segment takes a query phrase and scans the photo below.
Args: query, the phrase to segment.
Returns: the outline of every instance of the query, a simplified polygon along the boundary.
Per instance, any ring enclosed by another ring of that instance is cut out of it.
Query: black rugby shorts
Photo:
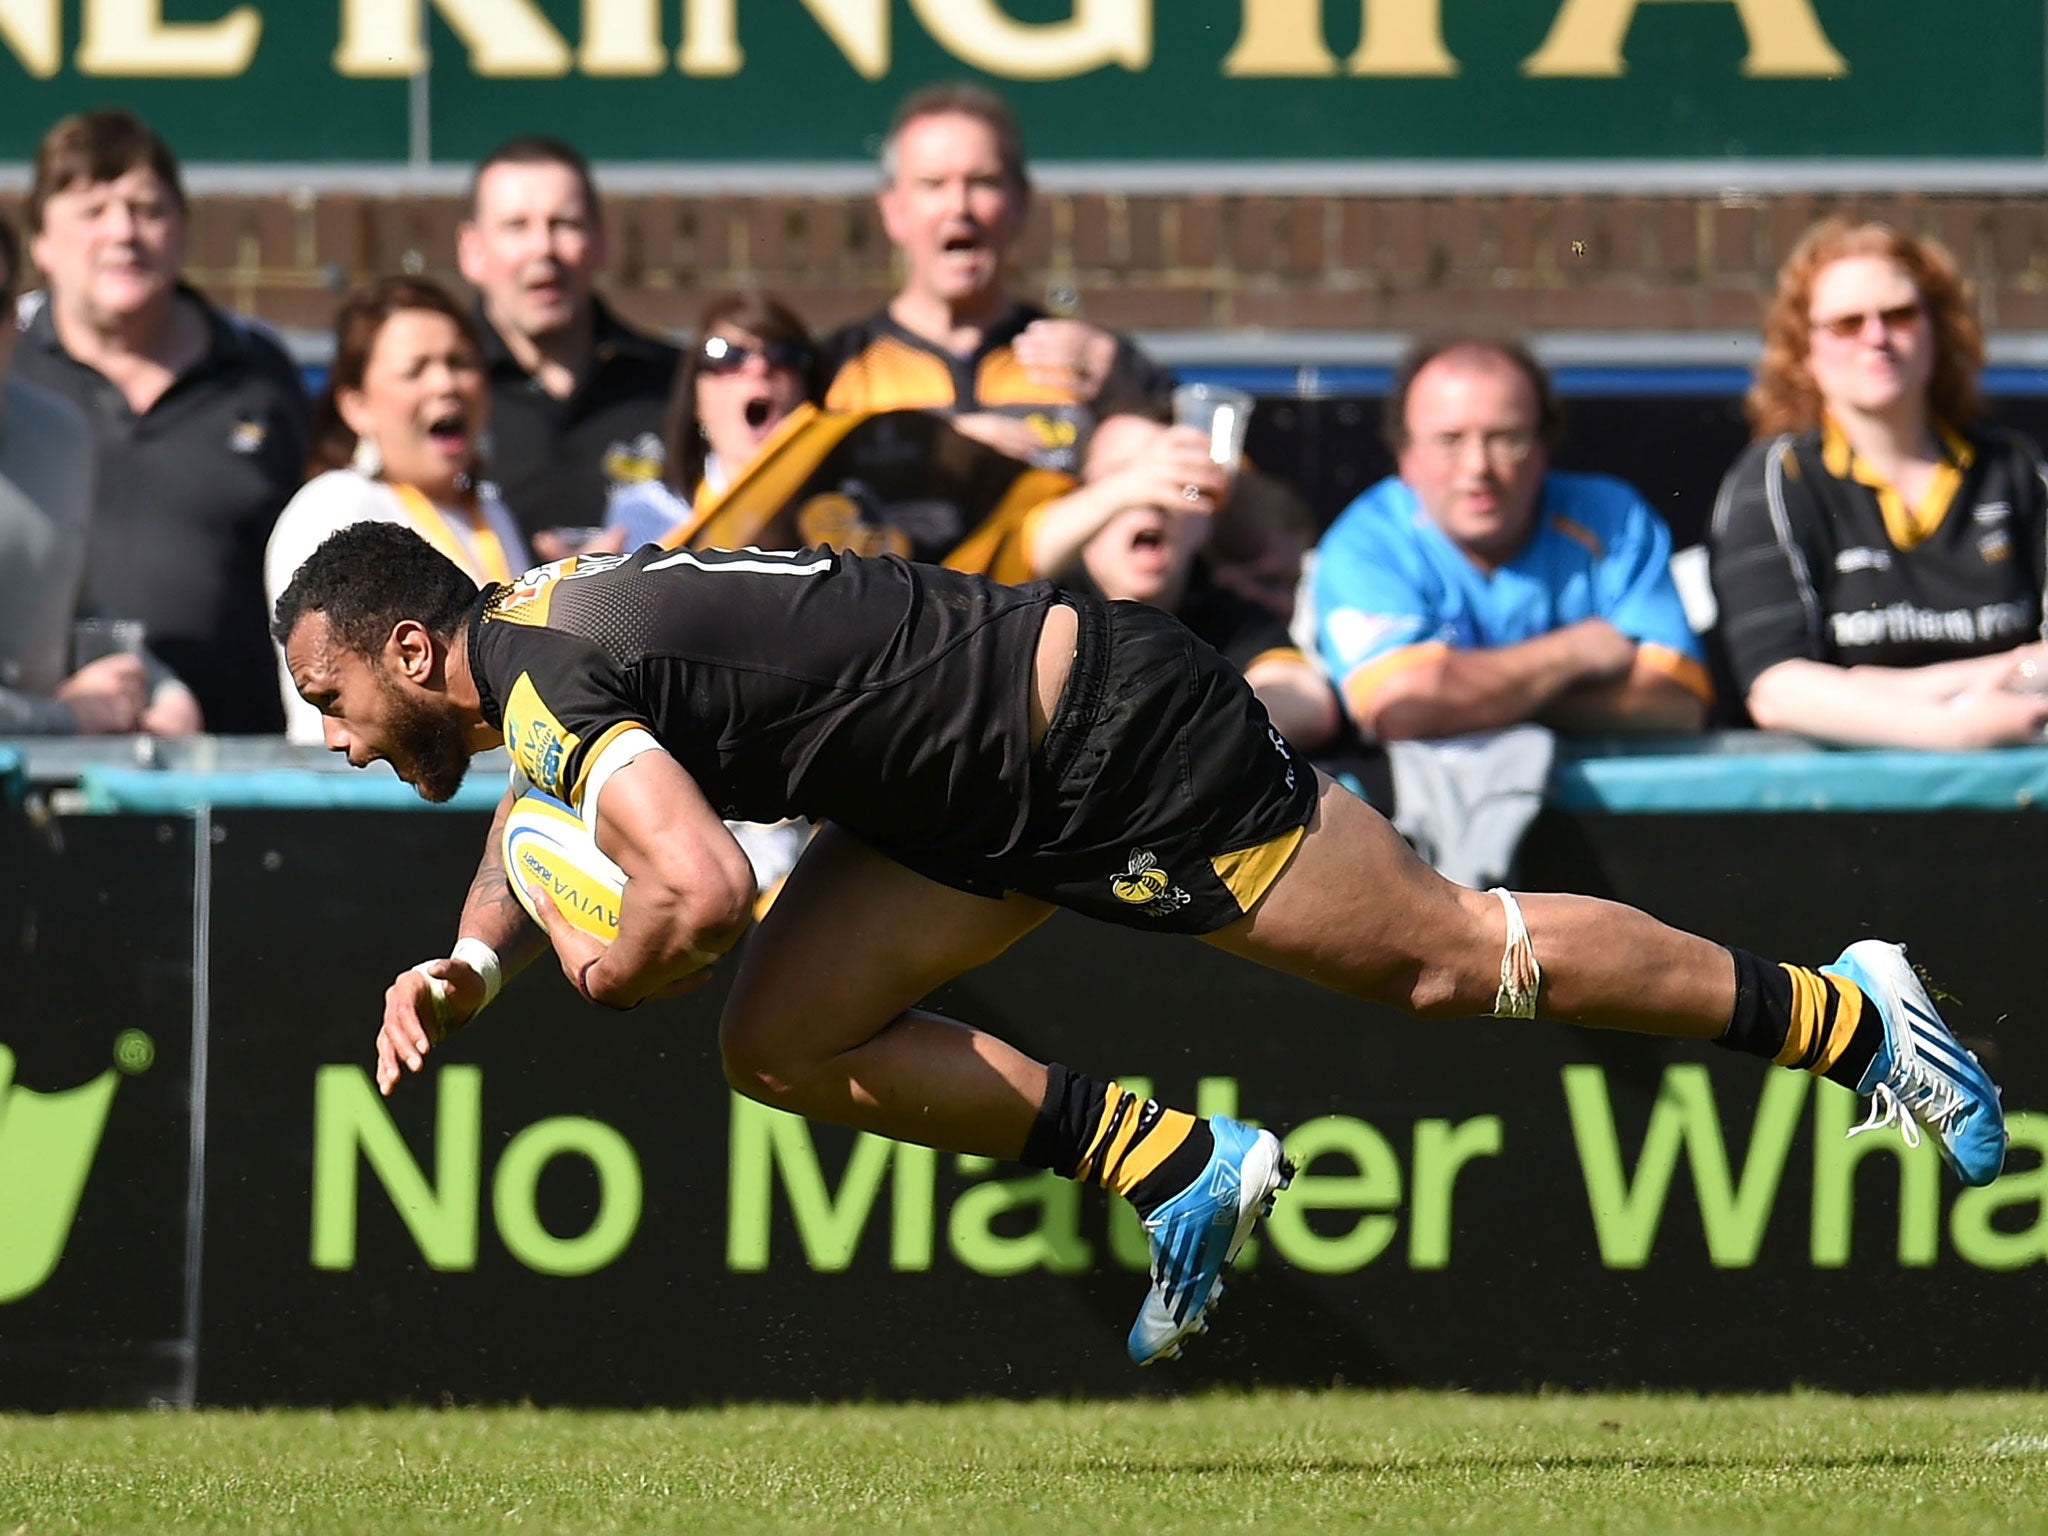
[[[1080,623],[1071,674],[1034,760],[1025,834],[1015,851],[995,858],[960,860],[886,850],[932,878],[970,891],[1014,890],[1099,919],[1152,931],[1204,934],[1242,917],[1285,868],[1314,813],[1318,794],[1315,772],[1281,736],[1239,672],[1170,616],[1142,604],[1072,599]]]

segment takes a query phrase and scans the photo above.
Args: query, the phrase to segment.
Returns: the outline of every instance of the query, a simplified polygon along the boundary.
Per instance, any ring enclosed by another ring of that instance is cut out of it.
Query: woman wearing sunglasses
[[[2039,740],[2048,725],[2048,659],[2041,643],[2048,486],[2037,448],[2021,436],[1983,424],[1976,381],[1984,360],[1981,326],[1951,258],[1938,244],[1877,224],[1831,219],[1808,230],[1781,270],[1764,329],[1764,352],[1746,406],[1756,437],[1722,483],[1708,546],[1721,635],[1731,670],[1756,725],[1841,742],[1960,750]]]
[[[780,301],[760,293],[730,292],[714,297],[699,317],[695,345],[685,351],[669,406],[665,433],[667,474],[664,481],[636,483],[617,492],[607,507],[607,527],[624,528],[626,549],[674,535],[679,542],[709,511],[717,496],[748,467],[770,436],[810,395],[816,355],[804,323]]]

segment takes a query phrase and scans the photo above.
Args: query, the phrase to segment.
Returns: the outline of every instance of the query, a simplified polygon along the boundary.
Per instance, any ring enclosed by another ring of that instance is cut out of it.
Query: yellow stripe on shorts
[[[1232,894],[1241,911],[1248,912],[1275,882],[1291,860],[1305,835],[1306,826],[1296,826],[1265,842],[1215,857],[1211,863],[1218,878]]]

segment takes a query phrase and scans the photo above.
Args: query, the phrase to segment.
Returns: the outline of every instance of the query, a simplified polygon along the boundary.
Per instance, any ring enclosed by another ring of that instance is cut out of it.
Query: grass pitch
[[[2048,1396],[1886,1398],[1481,1397],[1334,1392],[1225,1395],[1135,1402],[735,1408],[685,1412],[607,1413],[519,1409],[240,1413],[220,1412],[0,1417],[0,1536],[80,1532],[282,1532],[389,1536],[417,1532],[931,1532],[956,1533],[1462,1531],[1969,1533],[2041,1530],[2048,1521]]]

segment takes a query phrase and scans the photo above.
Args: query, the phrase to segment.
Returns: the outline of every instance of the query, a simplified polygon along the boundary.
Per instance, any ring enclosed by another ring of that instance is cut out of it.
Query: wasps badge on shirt
[[[233,453],[246,456],[253,455],[262,449],[268,438],[268,428],[264,422],[254,417],[245,416],[236,420],[229,432],[227,445]]]
[[[665,447],[660,436],[652,431],[640,434],[629,442],[615,440],[607,446],[601,458],[602,471],[609,485],[615,488],[624,485],[659,481],[665,471]]]
[[[1134,906],[1148,915],[1162,918],[1191,902],[1190,894],[1172,881],[1171,877],[1158,863],[1151,850],[1133,849],[1129,854],[1127,871],[1111,878],[1112,892],[1118,900]]]

